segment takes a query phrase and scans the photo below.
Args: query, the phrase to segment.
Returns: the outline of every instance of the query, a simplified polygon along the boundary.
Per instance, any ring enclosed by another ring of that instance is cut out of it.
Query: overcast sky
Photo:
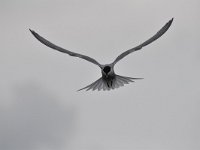
[[[88,0],[59,0],[55,1],[45,0],[0,0],[0,16],[1,20],[0,37],[0,75],[1,79],[0,90],[0,150],[130,150],[200,150],[200,86],[200,46],[199,42],[200,36],[200,10],[200,0]],[[160,39],[141,50],[131,54],[118,63],[115,67],[115,72],[120,75],[145,78],[144,79],[109,92],[75,92],[79,89],[97,80],[101,75],[100,68],[82,59],[70,57],[65,54],[55,51],[38,42],[30,33],[28,29],[33,29],[49,40],[67,49],[93,57],[102,64],[110,63],[122,52],[133,47],[146,40],[160,29],[171,17],[175,17],[171,27]]]

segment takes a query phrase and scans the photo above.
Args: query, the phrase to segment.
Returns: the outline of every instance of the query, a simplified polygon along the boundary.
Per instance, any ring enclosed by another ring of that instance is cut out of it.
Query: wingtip
[[[174,19],[173,17],[172,19],[170,19],[166,24],[166,26],[168,29],[171,25]]]
[[[33,34],[34,34],[34,30],[33,30],[29,28],[29,31]]]
[[[169,21],[170,25],[173,21],[174,19],[174,17],[170,20]]]
[[[30,29],[29,30],[33,36],[34,36],[38,39],[37,37],[38,35],[34,30]]]
[[[79,92],[84,89],[78,89],[80,90],[76,90],[76,92]]]

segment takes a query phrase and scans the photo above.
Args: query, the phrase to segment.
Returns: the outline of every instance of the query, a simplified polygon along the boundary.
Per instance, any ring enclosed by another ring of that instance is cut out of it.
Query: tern
[[[78,90],[79,91],[85,89],[86,91],[91,90],[96,90],[101,91],[99,90],[108,91],[112,89],[115,89],[130,83],[135,81],[133,80],[142,79],[144,78],[135,78],[117,75],[114,71],[114,67],[117,62],[126,56],[131,53],[139,50],[161,37],[169,28],[171,25],[173,21],[173,18],[167,22],[157,33],[147,40],[141,44],[122,53],[111,63],[109,64],[101,64],[94,59],[88,56],[73,52],[58,46],[52,43],[43,37],[41,36],[33,30],[29,29],[33,36],[42,43],[47,46],[58,51],[65,53],[71,56],[78,57],[86,60],[100,67],[101,69],[102,76],[97,80],[91,84],[85,87]]]

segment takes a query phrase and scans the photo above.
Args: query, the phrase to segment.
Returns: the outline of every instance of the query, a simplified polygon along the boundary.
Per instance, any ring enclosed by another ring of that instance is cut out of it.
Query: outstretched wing
[[[145,46],[151,43],[156,40],[160,37],[168,30],[172,23],[173,22],[173,18],[167,22],[157,33],[146,41],[139,45],[133,48],[126,51],[121,54],[114,60],[113,64],[115,64],[120,60],[129,54],[133,52],[141,49]]]
[[[71,56],[78,57],[86,60],[92,63],[98,65],[101,69],[101,65],[94,59],[88,56],[80,54],[73,52],[70,51],[60,47],[52,43],[44,38],[34,31],[30,29],[29,29],[30,31],[36,39],[37,39],[42,43],[47,46],[51,48],[59,51],[70,55]]]

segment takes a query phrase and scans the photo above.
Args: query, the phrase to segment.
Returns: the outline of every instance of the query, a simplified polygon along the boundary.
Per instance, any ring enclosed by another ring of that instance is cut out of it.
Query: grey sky
[[[56,1],[40,0],[31,1],[27,0],[16,1],[8,0],[0,0],[0,16],[1,20],[0,37],[1,42],[0,55],[1,80],[0,89],[0,118],[1,122],[0,131],[0,149],[5,150],[61,150],[65,149],[76,150],[96,149],[101,150],[114,150],[118,149],[129,150],[178,150],[200,150],[200,122],[199,118],[200,96],[199,80],[200,72],[199,68],[200,62],[199,42],[200,36],[200,16],[199,10],[200,2],[196,0],[120,0],[60,0]],[[101,63],[110,63],[123,51],[133,47],[147,39],[155,33],[172,17],[176,18],[171,27],[164,36],[145,48],[128,56],[116,65],[115,72],[120,75],[135,77],[141,77],[145,79],[116,90],[108,92],[75,92],[79,89],[98,79],[101,75],[98,67],[81,59],[71,57],[53,50],[39,43],[30,33],[28,29],[33,29],[49,40],[67,49],[93,57]]]

